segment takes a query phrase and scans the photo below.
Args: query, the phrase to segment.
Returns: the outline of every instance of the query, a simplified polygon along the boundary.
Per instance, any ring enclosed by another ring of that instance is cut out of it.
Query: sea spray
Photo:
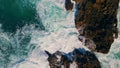
[[[82,44],[78,39],[78,34],[74,24],[74,12],[67,12],[64,8],[64,1],[60,0],[40,0],[36,8],[37,12],[41,18],[39,18],[45,26],[46,30],[41,30],[33,28],[36,26],[32,25],[28,26],[27,25],[21,28],[21,30],[18,29],[14,36],[8,34],[1,29],[0,30],[0,35],[1,39],[0,42],[2,42],[5,46],[9,46],[13,48],[12,51],[7,50],[6,52],[9,51],[8,54],[7,58],[3,56],[4,54],[0,52],[0,59],[5,59],[2,61],[0,61],[0,68],[49,68],[49,64],[47,60],[47,56],[48,57],[44,51],[45,50],[47,50],[53,53],[58,50],[63,51],[67,53],[71,51],[75,48],[85,48]],[[101,54],[97,54],[102,66],[102,68],[119,68],[120,66],[120,60],[119,56],[120,50],[119,46],[120,44],[120,35],[119,38],[115,40],[115,41],[112,46],[109,54],[105,55]],[[24,39],[27,39],[27,41],[24,41]],[[49,11],[53,10],[52,11],[52,12]],[[0,46],[2,46],[1,43]],[[49,6],[50,4],[50,8]],[[120,26],[119,24],[118,26]],[[2,54],[2,58],[1,56]]]

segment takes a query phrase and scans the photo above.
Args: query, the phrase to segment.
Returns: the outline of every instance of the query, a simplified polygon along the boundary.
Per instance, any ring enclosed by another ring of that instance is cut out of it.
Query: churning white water
[[[27,45],[33,45],[37,46],[36,47],[33,51],[29,53],[29,56],[25,59],[15,58],[14,57],[13,55],[12,58],[18,60],[14,62],[12,62],[9,64],[9,68],[49,68],[49,65],[47,59],[48,56],[45,54],[44,50],[46,50],[52,53],[58,50],[61,51],[65,52],[67,53],[71,51],[75,48],[85,48],[82,44],[78,39],[78,33],[75,27],[74,22],[74,10],[72,11],[66,11],[64,7],[64,1],[62,0],[40,0],[36,8],[38,12],[39,16],[40,16],[42,21],[45,26],[46,30],[45,31],[41,31],[33,28],[35,27],[33,26],[26,26],[20,31],[22,31],[21,33],[25,35],[29,35],[31,36],[31,40],[29,44]],[[109,53],[105,55],[104,54],[100,54],[96,53],[101,63],[102,67],[103,68],[120,68],[120,36],[119,34],[119,38],[115,40],[115,42],[113,44]],[[16,43],[12,43],[12,44],[19,45],[20,40],[19,39],[18,35],[19,33],[19,29],[18,31],[15,35],[16,40]],[[2,37],[6,37],[6,40],[8,36],[4,34],[3,34],[4,36]],[[8,39],[8,41],[15,41],[12,39]],[[118,14],[118,19],[120,18]],[[118,26],[120,27],[120,23]],[[28,46],[28,50],[30,47]]]

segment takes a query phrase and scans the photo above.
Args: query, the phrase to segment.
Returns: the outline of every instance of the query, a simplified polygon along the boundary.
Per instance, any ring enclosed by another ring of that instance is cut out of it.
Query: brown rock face
[[[75,25],[79,32],[79,37],[80,41],[84,42],[85,43],[85,47],[86,45],[90,50],[102,53],[108,53],[112,44],[114,41],[114,39],[118,37],[117,19],[117,12],[118,8],[119,0],[72,0],[76,2],[75,7],[76,7],[75,18]],[[89,43],[89,40],[93,41],[92,44],[91,43],[90,41]],[[93,43],[94,41],[94,45]],[[89,45],[90,43],[91,45]]]

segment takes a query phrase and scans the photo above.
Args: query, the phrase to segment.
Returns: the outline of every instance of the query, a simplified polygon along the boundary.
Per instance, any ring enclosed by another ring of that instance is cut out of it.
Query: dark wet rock
[[[102,53],[108,53],[112,44],[114,41],[114,39],[118,37],[117,19],[117,12],[118,8],[119,0],[72,0],[76,2],[75,7],[76,7],[75,18],[75,25],[78,30],[80,38],[80,41],[84,42],[84,44],[88,43],[90,44],[92,43],[89,41],[85,41],[89,39],[93,41],[92,42],[94,42],[93,47],[95,43],[95,46],[96,44],[95,48],[89,48],[90,50]],[[87,46],[89,45],[84,45]]]
[[[56,52],[52,54],[47,51],[44,52],[46,52],[48,56],[48,60],[50,67],[51,68],[63,68],[61,67],[67,68],[71,68],[70,65],[74,63],[76,64],[76,67],[74,68],[101,68],[99,60],[97,58],[94,53],[91,52],[81,48],[77,49],[74,49],[72,52],[66,53],[58,51],[56,51]]]
[[[71,0],[65,0],[65,6],[66,10],[72,10],[73,8],[73,2],[72,4]]]

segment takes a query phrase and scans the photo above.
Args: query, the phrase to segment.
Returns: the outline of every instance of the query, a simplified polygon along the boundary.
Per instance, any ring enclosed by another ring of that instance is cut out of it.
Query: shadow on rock
[[[99,60],[97,58],[94,53],[93,53],[82,48],[78,48],[80,49],[74,49],[72,52],[66,53],[58,51],[56,51],[56,52],[52,54],[47,51],[45,51],[48,56],[48,60],[50,67],[51,68],[101,68]]]

